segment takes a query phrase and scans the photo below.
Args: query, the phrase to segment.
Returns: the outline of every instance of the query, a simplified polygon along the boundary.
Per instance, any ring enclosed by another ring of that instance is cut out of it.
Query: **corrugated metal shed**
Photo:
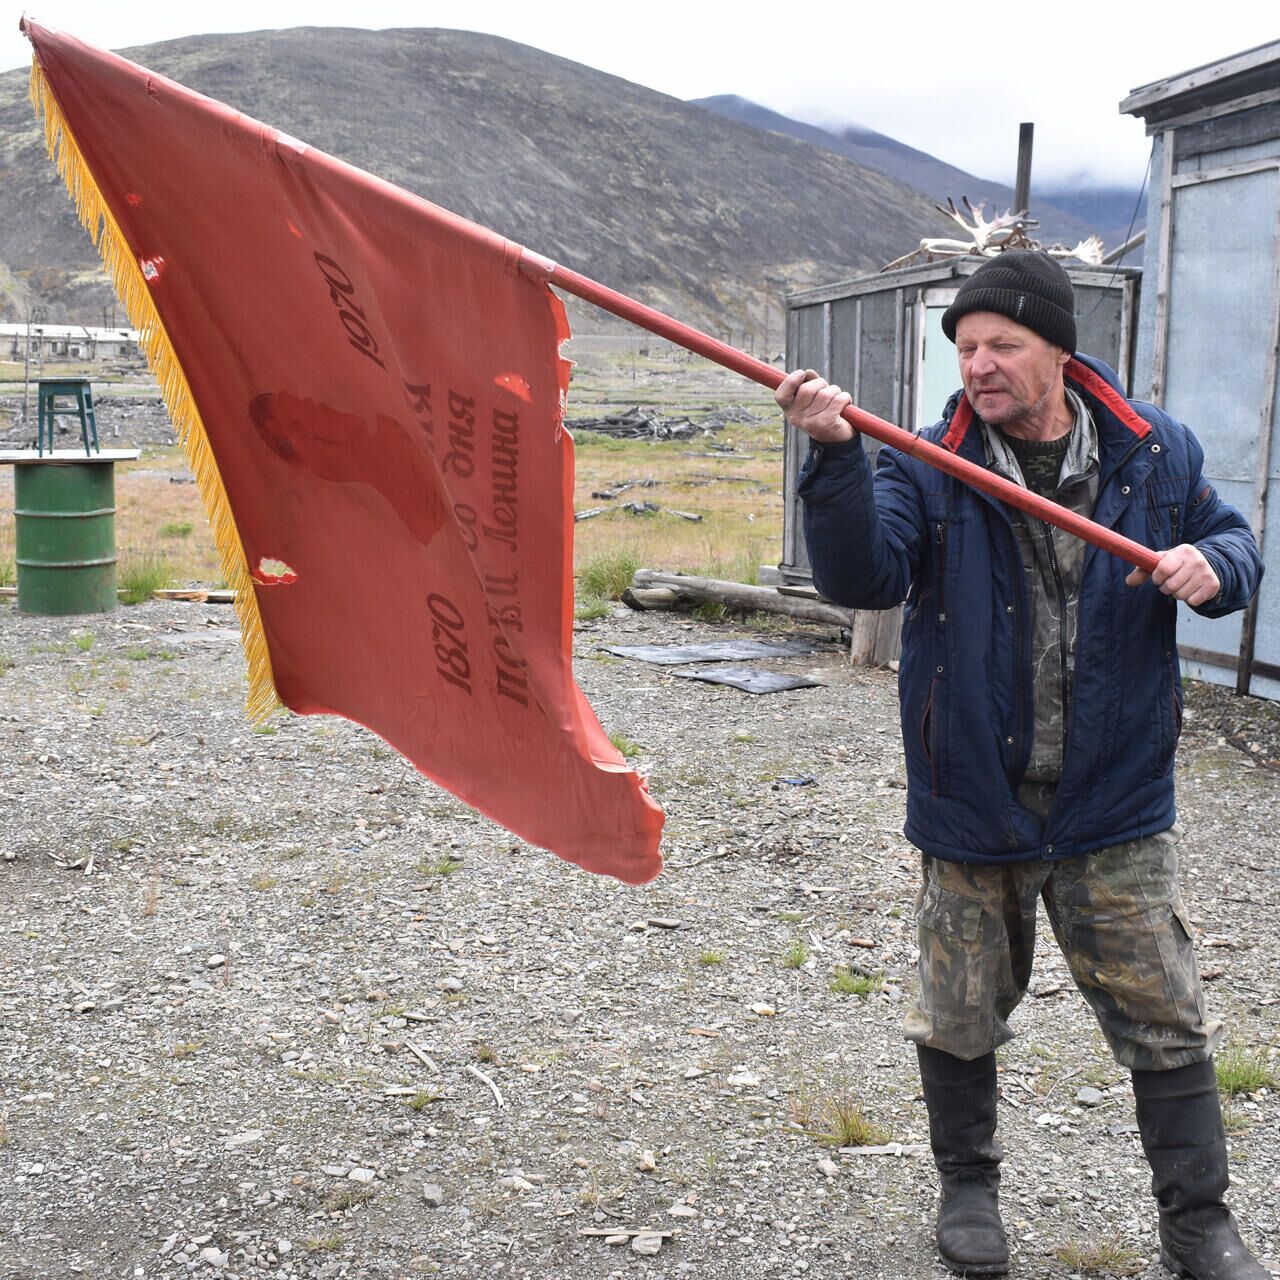
[[[1134,376],[1136,394],[1162,406],[1193,429],[1206,449],[1206,473],[1221,493],[1250,519],[1262,545],[1268,573],[1252,610],[1211,623],[1180,605],[1179,635],[1187,672],[1271,698],[1280,697],[1280,494],[1280,451],[1273,442],[1280,425],[1276,357],[1280,346],[1280,40],[1134,90],[1119,108],[1144,119],[1152,144],[1153,215],[1146,240],[1147,281],[1141,307]]]

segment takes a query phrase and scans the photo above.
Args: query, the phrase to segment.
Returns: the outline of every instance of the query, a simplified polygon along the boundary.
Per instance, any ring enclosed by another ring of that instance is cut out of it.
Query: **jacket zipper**
[[[1171,537],[1170,547],[1178,546],[1180,532],[1180,509],[1178,505],[1174,505],[1170,507]]]
[[[945,585],[946,579],[946,526],[944,522],[938,522],[935,526],[935,544],[937,548],[938,570],[937,602],[938,620],[940,625],[946,623]]]

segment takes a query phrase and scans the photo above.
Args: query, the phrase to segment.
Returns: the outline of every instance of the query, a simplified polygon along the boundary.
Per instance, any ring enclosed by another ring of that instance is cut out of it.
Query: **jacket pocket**
[[[983,906],[981,901],[958,894],[931,880],[924,890],[917,915],[917,922],[920,926],[951,937],[966,944],[976,944],[980,937]]]
[[[944,773],[943,745],[945,741],[942,724],[942,704],[945,687],[940,679],[935,677],[931,682],[928,697],[921,716],[919,732],[922,750],[929,765],[931,793],[936,796],[944,794],[943,784]]]

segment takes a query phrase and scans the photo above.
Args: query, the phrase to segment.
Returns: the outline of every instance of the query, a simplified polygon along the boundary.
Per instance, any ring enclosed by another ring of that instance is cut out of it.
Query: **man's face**
[[[956,345],[963,385],[973,409],[989,424],[999,426],[1025,422],[1034,424],[1063,393],[1062,371],[1071,355],[1043,338],[1032,330],[994,312],[971,312],[960,317],[956,329]]]

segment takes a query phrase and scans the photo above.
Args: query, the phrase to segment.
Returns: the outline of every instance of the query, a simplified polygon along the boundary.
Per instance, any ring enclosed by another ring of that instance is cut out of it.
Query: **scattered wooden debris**
[[[897,1142],[882,1145],[857,1147],[839,1147],[838,1151],[840,1155],[862,1157],[872,1156],[917,1157],[929,1154],[930,1149],[927,1143],[902,1144]]]
[[[633,488],[650,488],[657,487],[660,482],[651,477],[649,478],[623,481],[609,488],[592,492],[591,496],[596,499],[610,500]]]
[[[435,1074],[441,1074],[438,1064],[416,1044],[410,1039],[406,1037],[403,1042],[410,1053]]]
[[[497,1106],[500,1110],[505,1107],[505,1100],[499,1088],[491,1078],[473,1064],[466,1064],[466,1070],[487,1085],[493,1094]]]
[[[96,850],[73,860],[64,860],[45,850],[45,856],[63,870],[81,871],[87,876],[93,874],[95,868]]]
[[[669,1239],[675,1236],[677,1232],[670,1229],[665,1230],[650,1228],[627,1228],[614,1226],[601,1228],[587,1227],[580,1228],[578,1234],[582,1236],[601,1238],[624,1235],[628,1237],[647,1236],[653,1236]]]
[[[681,479],[680,484],[686,487],[701,487],[717,483],[756,485],[756,492],[774,492],[774,486],[766,485],[760,485],[754,478],[747,476],[719,475],[704,473],[694,473]],[[714,455],[718,457],[723,455]]]
[[[650,516],[660,514],[667,514],[691,522],[701,522],[703,517],[699,514],[671,508],[666,508],[657,503],[633,501],[614,508],[604,507],[588,508],[575,512],[574,518],[575,522],[587,520],[612,511],[621,511],[634,516]]]
[[[658,440],[675,439],[688,439],[720,429],[718,425],[704,427],[696,425],[687,416],[673,417],[647,412],[636,406],[621,413],[605,415],[601,417],[567,420],[564,425],[571,430],[588,430],[618,437]]]
[[[741,405],[715,406],[697,424],[687,416],[674,417],[646,411],[638,405],[622,412],[595,417],[566,420],[565,426],[572,430],[591,430],[619,437],[659,440],[671,439],[686,440],[700,435],[710,436],[730,425],[765,421],[769,418]]]
[[[777,413],[759,413],[744,405],[727,405],[718,407],[702,420],[702,426],[713,425],[716,429],[733,424],[752,424],[776,419]]]
[[[151,594],[154,599],[215,604],[231,604],[235,602],[237,592],[227,589],[156,589]],[[17,587],[0,587],[0,598],[13,598],[17,596]]]

